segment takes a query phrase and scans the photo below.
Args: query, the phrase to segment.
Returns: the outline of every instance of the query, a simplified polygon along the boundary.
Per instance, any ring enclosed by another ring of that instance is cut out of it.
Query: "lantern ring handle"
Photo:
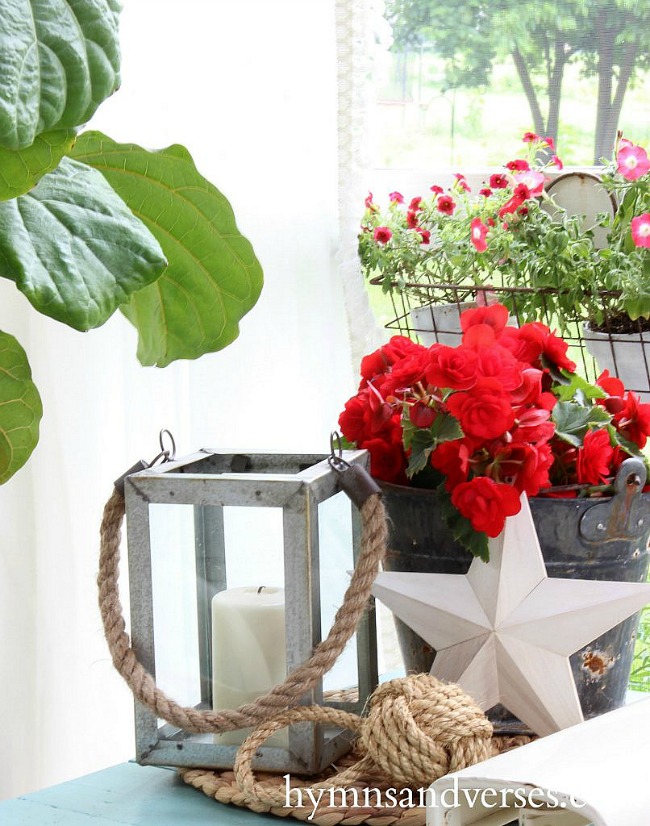
[[[342,440],[340,434],[336,431],[332,431],[330,434],[330,455],[328,458],[328,463],[333,470],[339,473],[341,473],[351,467],[349,463],[343,459],[343,453]]]
[[[176,446],[174,438],[170,431],[167,429],[161,429],[159,435],[159,441],[160,451],[146,466],[150,468],[159,463],[162,464],[174,460],[176,455]],[[171,444],[169,449],[165,447],[165,436],[167,436]]]

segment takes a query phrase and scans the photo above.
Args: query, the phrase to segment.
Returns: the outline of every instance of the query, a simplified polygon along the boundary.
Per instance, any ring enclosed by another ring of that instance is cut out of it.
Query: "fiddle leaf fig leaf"
[[[13,281],[38,311],[79,330],[86,330],[102,325],[122,303],[128,300],[131,293],[149,284],[159,276],[166,263],[158,243],[111,188],[99,172],[66,156],[55,170],[45,175],[33,189],[13,200],[0,202],[0,275]]]
[[[123,311],[139,332],[138,356],[142,364],[164,366],[177,359],[192,359],[223,348],[238,336],[239,320],[255,305],[262,287],[262,271],[251,245],[238,231],[232,209],[226,198],[198,172],[188,151],[178,144],[152,153],[134,144],[119,144],[99,132],[88,132],[79,136],[72,153],[74,157],[100,170],[113,188],[158,239],[169,265],[156,284],[134,293]]]
[[[39,425],[42,414],[42,406],[40,396],[31,378],[31,370],[24,350],[13,336],[0,331],[0,485],[5,482],[24,465],[38,442],[39,434]]]
[[[67,130],[61,129],[39,135],[31,146],[24,149],[15,150],[0,146],[0,201],[17,197],[31,190],[43,175],[56,168],[64,155],[70,151],[75,139],[75,130]]]
[[[50,130],[77,126],[88,121],[100,103],[118,88],[120,60],[118,32],[119,0],[0,0],[0,65],[0,145],[14,150],[31,146],[38,134]]]

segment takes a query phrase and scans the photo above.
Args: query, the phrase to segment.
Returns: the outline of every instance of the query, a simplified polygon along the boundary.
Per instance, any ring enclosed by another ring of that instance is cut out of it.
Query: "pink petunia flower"
[[[649,159],[647,153],[642,147],[632,144],[622,146],[618,151],[616,158],[618,166],[616,171],[629,181],[634,181],[646,174],[650,169],[650,157]]]
[[[505,164],[506,168],[514,172],[527,171],[530,169],[530,165],[528,161],[524,159],[515,159]]]
[[[409,205],[409,210],[413,211],[417,211],[421,209],[422,196],[415,196],[411,201]]]
[[[538,141],[540,140],[540,136],[533,132],[526,132],[523,137],[522,140],[527,143]]]
[[[432,185],[429,190],[435,194],[442,194],[444,191],[442,187],[438,185]]]
[[[416,211],[409,209],[407,212],[406,218],[407,226],[412,229],[417,228],[419,223],[417,213]]]
[[[558,170],[562,170],[564,166],[564,165],[560,158],[556,155],[552,155],[551,159],[550,161],[551,165],[555,166]]]
[[[390,228],[385,226],[380,226],[375,228],[374,233],[374,240],[381,244],[385,244],[391,239],[393,234]]]
[[[491,175],[489,181],[489,186],[494,189],[500,189],[507,188],[509,184],[508,178],[505,174],[501,173],[496,173]]]
[[[420,235],[422,240],[421,241],[422,244],[429,244],[431,235],[429,230],[428,230],[419,227],[415,229]]]
[[[646,213],[635,217],[631,221],[631,232],[633,241],[636,247],[650,248],[650,213]]]
[[[488,245],[486,239],[488,232],[488,227],[483,223],[479,217],[475,217],[471,223],[471,242],[479,253],[486,251]]]
[[[460,173],[453,173],[456,180],[456,184],[459,189],[470,192],[471,190],[466,180],[464,175]]]
[[[438,196],[437,203],[437,208],[439,212],[449,215],[452,215],[456,207],[454,200],[448,195],[443,195]]]
[[[389,198],[391,203],[400,204],[404,203],[404,197],[399,191],[394,191],[389,194]]]
[[[543,192],[545,180],[544,175],[540,172],[532,170],[518,173],[514,176],[518,184],[525,184],[529,191],[529,196],[535,197],[540,196]]]

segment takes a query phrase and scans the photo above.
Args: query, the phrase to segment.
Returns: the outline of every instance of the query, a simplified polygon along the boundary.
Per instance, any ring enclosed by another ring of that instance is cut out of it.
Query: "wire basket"
[[[633,323],[633,332],[622,333],[618,328],[618,320],[610,308],[618,293],[598,291],[597,295],[604,318],[597,330],[591,330],[585,314],[577,310],[569,316],[558,309],[560,293],[557,289],[497,285],[483,286],[411,281],[386,285],[384,277],[378,276],[370,279],[370,285],[383,287],[390,299],[393,315],[386,328],[427,346],[438,343],[454,346],[460,343],[462,335],[459,319],[462,310],[498,300],[509,308],[511,319],[509,323],[516,325],[531,321],[540,321],[559,334],[570,346],[569,356],[576,362],[578,372],[592,383],[604,369],[622,380],[626,388],[638,394],[643,402],[650,402],[650,324],[642,319]]]

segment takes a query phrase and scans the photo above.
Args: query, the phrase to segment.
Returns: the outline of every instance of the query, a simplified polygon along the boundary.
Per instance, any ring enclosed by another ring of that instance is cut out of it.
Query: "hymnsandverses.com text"
[[[386,809],[422,807],[453,809],[467,806],[474,808],[479,806],[485,809],[509,808],[524,809],[550,809],[583,808],[585,804],[578,799],[536,787],[480,788],[459,788],[458,778],[454,777],[451,786],[439,791],[432,788],[384,788],[370,787],[360,788],[328,787],[291,787],[291,774],[285,774],[282,778],[285,782],[285,806],[289,808],[307,808],[311,810],[306,820],[311,821],[318,810],[326,808],[367,808]]]

